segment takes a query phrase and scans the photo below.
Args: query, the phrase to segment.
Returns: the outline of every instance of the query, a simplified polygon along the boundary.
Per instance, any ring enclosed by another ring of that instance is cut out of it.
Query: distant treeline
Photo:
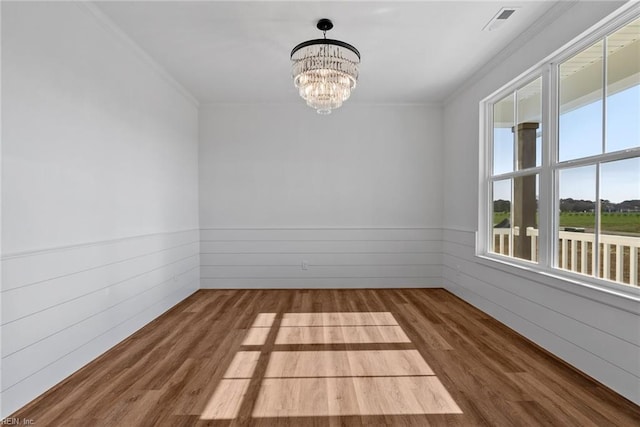
[[[570,198],[560,200],[560,212],[593,212],[595,209],[595,202],[588,200],[577,200]],[[620,203],[613,203],[608,200],[601,200],[601,211],[606,212],[640,212],[640,200],[627,200]],[[511,201],[499,199],[494,201],[493,208],[494,212],[510,212],[511,208]]]

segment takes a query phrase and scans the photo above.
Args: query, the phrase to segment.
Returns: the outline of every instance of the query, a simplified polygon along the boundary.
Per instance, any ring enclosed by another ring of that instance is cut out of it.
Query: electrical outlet
[[[302,271],[303,270],[308,270],[308,262],[307,260],[303,260],[301,264]]]

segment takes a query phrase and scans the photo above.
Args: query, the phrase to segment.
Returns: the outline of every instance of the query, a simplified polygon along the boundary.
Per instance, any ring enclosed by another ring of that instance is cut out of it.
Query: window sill
[[[640,314],[640,288],[615,283],[573,273],[556,270],[548,270],[539,265],[492,254],[476,254],[475,256],[478,264],[494,269],[550,287],[620,309],[636,315]]]

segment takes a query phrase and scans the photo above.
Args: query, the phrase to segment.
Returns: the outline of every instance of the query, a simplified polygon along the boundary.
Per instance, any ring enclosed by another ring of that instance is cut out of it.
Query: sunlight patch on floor
[[[276,313],[259,313],[247,333],[241,345],[248,346],[252,345],[257,346],[264,345],[276,317]]]
[[[233,419],[237,417],[239,411],[252,378],[260,356],[260,351],[240,351],[235,354],[216,390],[214,394],[209,401],[201,416],[201,419]]]
[[[442,414],[463,413],[436,376],[405,376],[401,377],[362,377],[264,379],[252,416],[255,418],[266,417],[338,416],[359,415],[397,415],[420,414]]]
[[[276,313],[259,313],[254,321],[252,325],[253,328],[262,327],[270,328],[272,326],[274,321],[275,321]]]
[[[290,351],[286,352],[276,351],[272,352],[264,378],[334,377],[394,376],[413,376],[435,375],[417,350],[366,350],[364,351]]]
[[[379,326],[389,325],[394,326],[398,324],[392,314],[388,312],[325,312],[323,313],[284,313],[281,323],[281,327],[302,326]]]
[[[292,344],[344,344],[348,343],[361,344],[384,343],[409,343],[410,341],[400,326],[324,326],[322,327],[282,327],[278,332],[275,343],[277,345]]]
[[[223,378],[228,379],[248,379],[252,378],[255,369],[260,356],[260,351],[241,351],[237,352],[226,371]]]
[[[233,419],[237,417],[245,395],[252,379],[222,379],[201,415],[201,419],[206,420],[214,420]]]
[[[260,327],[253,327],[247,330],[247,334],[244,339],[242,343],[243,346],[257,346],[264,345],[270,331],[270,328]]]
[[[367,415],[454,414],[463,413],[417,349],[406,349],[406,344],[411,342],[390,312],[327,312],[322,313],[284,313],[280,320],[275,338],[270,333],[277,317],[277,313],[260,313],[246,333],[242,346],[264,346],[269,338],[273,346],[265,370],[263,365],[264,378],[257,378],[254,374],[261,357],[267,357],[260,351],[240,351],[236,353],[201,416],[202,420],[229,420],[237,417],[248,389],[253,381],[255,387],[260,386],[257,399],[254,404],[252,418]],[[299,351],[280,351],[277,346],[288,345],[324,345],[328,344],[352,344],[385,346],[387,349],[331,350],[319,351],[310,349]],[[397,348],[397,344],[404,344],[402,349]]]

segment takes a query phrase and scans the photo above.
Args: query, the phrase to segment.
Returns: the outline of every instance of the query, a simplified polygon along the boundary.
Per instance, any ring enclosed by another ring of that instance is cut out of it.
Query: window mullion
[[[519,155],[518,150],[517,125],[518,127],[518,104],[517,89],[515,89],[512,94],[513,102],[513,112],[512,135],[513,152],[512,167],[512,171],[518,171],[518,164],[517,160]]]
[[[517,88],[515,88],[512,93],[513,107],[512,138],[513,153],[512,164],[512,173],[518,171],[518,135],[517,131],[518,123],[518,103]],[[510,180],[511,185],[510,200],[510,209],[509,218],[510,222],[509,233],[508,256],[513,258],[514,254],[515,234],[514,214],[515,192],[515,183],[512,177]]]
[[[554,135],[556,127],[554,121],[555,87],[554,80],[556,76],[553,67],[549,65],[542,71],[542,153],[539,192],[539,206],[538,243],[539,256],[538,261],[541,266],[548,268],[552,266],[554,246],[553,245],[555,233],[554,228],[553,214],[555,205],[554,200],[555,195],[553,173],[553,153],[556,142]]]
[[[600,182],[601,162],[596,163],[596,182],[595,197],[596,201],[595,212],[595,218],[594,241],[592,250],[594,255],[594,262],[592,274],[596,277],[600,277],[600,233],[601,217]],[[607,82],[608,78],[607,71],[607,50],[607,36],[603,38],[602,82],[602,155],[606,154],[606,132],[607,92]]]
[[[605,154],[607,151],[606,145],[607,141],[606,134],[606,125],[607,103],[607,82],[608,78],[607,71],[607,37],[604,37],[603,41],[602,80],[602,146],[602,150],[601,154]]]
[[[554,267],[558,265],[559,223],[559,187],[558,176],[554,166],[558,163],[559,149],[559,65],[554,63],[549,65],[549,86],[547,91],[548,101],[547,105],[548,113],[546,116],[548,121],[548,140],[546,145],[547,151],[546,156],[547,164],[549,169],[546,175],[549,182],[549,194],[545,201],[547,204],[546,209],[548,232],[546,236],[548,240],[545,245],[546,255],[546,267]]]
[[[492,205],[493,197],[493,179],[491,178],[493,174],[494,138],[493,125],[493,105],[487,103],[482,105],[484,120],[481,119],[481,137],[490,143],[480,147],[481,164],[480,171],[480,197],[481,202],[478,213],[479,223],[480,224],[479,231],[480,246],[477,246],[476,251],[481,247],[487,253],[492,251],[492,225],[490,221],[493,211]]]

